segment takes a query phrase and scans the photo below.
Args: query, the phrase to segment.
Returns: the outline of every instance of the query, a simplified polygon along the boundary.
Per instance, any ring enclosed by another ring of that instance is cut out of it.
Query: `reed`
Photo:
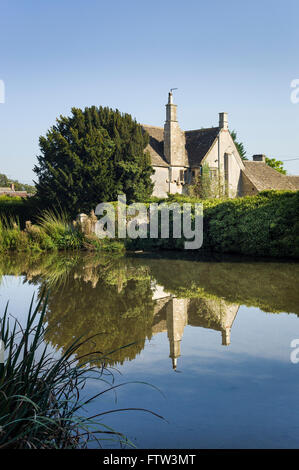
[[[59,250],[70,251],[80,250],[97,251],[120,253],[124,252],[124,244],[117,241],[108,239],[100,240],[94,235],[87,235],[83,233],[80,227],[70,221],[65,213],[61,210],[57,211],[53,210],[46,210],[36,217],[38,223],[34,224],[27,221],[25,225],[25,230],[21,230],[21,227],[18,218],[4,215],[0,216],[0,252],[7,252],[11,251],[20,252],[34,252],[55,251]]]
[[[105,365],[105,359],[100,351],[90,351],[90,354],[74,358],[76,351],[85,343],[91,341],[93,337],[83,340],[78,337],[57,359],[57,355],[50,351],[44,339],[45,331],[44,320],[48,299],[43,295],[35,307],[32,299],[26,323],[23,328],[16,319],[12,322],[8,312],[8,305],[1,320],[1,336],[5,349],[5,361],[0,366],[0,449],[9,448],[86,448],[91,441],[96,441],[100,447],[106,439],[117,439],[121,446],[131,446],[130,441],[122,434],[110,428],[100,421],[101,417],[106,414],[125,410],[103,410],[95,416],[89,417],[83,413],[83,408],[89,403],[105,393],[126,384],[115,384],[112,372]],[[95,379],[101,382],[101,391],[94,396],[81,400],[81,391],[89,378]],[[88,361],[91,354],[96,361],[96,365],[90,366]],[[150,410],[138,409],[140,411],[146,411],[160,417]]]

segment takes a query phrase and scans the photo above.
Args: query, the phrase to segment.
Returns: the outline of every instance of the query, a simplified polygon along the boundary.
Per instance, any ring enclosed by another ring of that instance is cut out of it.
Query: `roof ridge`
[[[146,127],[155,128],[160,129],[164,129],[164,127],[151,125],[145,124],[140,124],[141,126]]]
[[[184,133],[191,132],[205,131],[210,130],[215,130],[215,131],[220,129],[219,126],[215,126],[215,127],[204,128],[196,129],[188,130],[184,131]]]

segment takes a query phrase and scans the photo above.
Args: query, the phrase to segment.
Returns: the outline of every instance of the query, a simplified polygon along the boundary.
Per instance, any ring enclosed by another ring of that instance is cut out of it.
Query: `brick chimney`
[[[173,102],[173,97],[172,92],[169,92],[168,97],[168,102],[166,105],[166,119],[164,127],[164,154],[166,159],[170,165],[179,166],[185,166],[185,139],[184,134],[181,130],[178,123],[177,118],[177,106]]]
[[[253,161],[258,162],[262,162],[266,163],[266,155],[262,154],[257,154],[252,156],[253,160]]]
[[[219,128],[221,129],[228,130],[228,113],[226,112],[222,112],[220,113],[219,114]]]

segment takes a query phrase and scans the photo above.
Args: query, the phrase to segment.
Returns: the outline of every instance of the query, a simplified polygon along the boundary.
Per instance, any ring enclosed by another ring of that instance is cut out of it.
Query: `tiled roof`
[[[248,161],[244,161],[245,168],[244,173],[256,188],[259,191],[270,189],[279,190],[296,190],[296,184],[292,183],[289,177],[280,173],[272,168],[264,162]]]
[[[215,140],[219,132],[219,127],[210,128],[187,131],[184,132],[186,143],[186,149],[187,159],[190,166],[199,166]],[[149,144],[146,149],[150,153],[152,165],[157,166],[162,166],[167,167],[169,165],[164,156],[164,128],[145,125],[142,125],[143,129],[147,131],[150,137]]]
[[[159,166],[168,167],[169,165],[164,156],[164,129],[161,127],[157,127],[145,125],[142,125],[143,129],[149,134],[150,138],[148,146],[146,147],[146,151],[148,151],[151,157],[151,162],[153,166]]]
[[[28,195],[27,191],[17,191],[13,190],[10,188],[0,188],[0,196],[8,196],[6,195],[13,197],[27,197]]]
[[[208,128],[189,131],[185,131],[186,144],[186,148],[188,157],[189,165],[193,167],[198,166],[202,163],[201,162],[213,144],[218,135],[219,131],[219,127],[212,128]]]
[[[288,179],[297,190],[299,190],[299,176],[295,176],[289,175],[291,176],[287,176]]]

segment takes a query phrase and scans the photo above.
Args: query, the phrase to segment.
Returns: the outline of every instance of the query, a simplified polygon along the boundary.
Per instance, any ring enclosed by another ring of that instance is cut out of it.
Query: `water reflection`
[[[26,256],[22,255],[0,257],[0,274],[5,275],[24,275],[24,282],[37,285],[39,297],[44,289],[50,289],[46,320],[48,324],[46,339],[56,348],[66,349],[75,338],[95,335],[91,349],[99,351],[105,356],[108,365],[113,366],[135,358],[143,349],[146,341],[161,332],[167,332],[172,368],[176,369],[181,352],[184,330],[187,325],[211,329],[220,332],[219,340],[225,347],[230,344],[232,327],[241,304],[256,306],[270,313],[286,312],[299,314],[298,289],[299,267],[296,263],[221,261],[201,261],[170,259],[148,256],[137,258],[111,258],[88,254],[65,255],[61,254]],[[91,347],[89,343],[82,346],[78,354],[89,354]],[[96,357],[90,356],[90,362],[96,362]]]

